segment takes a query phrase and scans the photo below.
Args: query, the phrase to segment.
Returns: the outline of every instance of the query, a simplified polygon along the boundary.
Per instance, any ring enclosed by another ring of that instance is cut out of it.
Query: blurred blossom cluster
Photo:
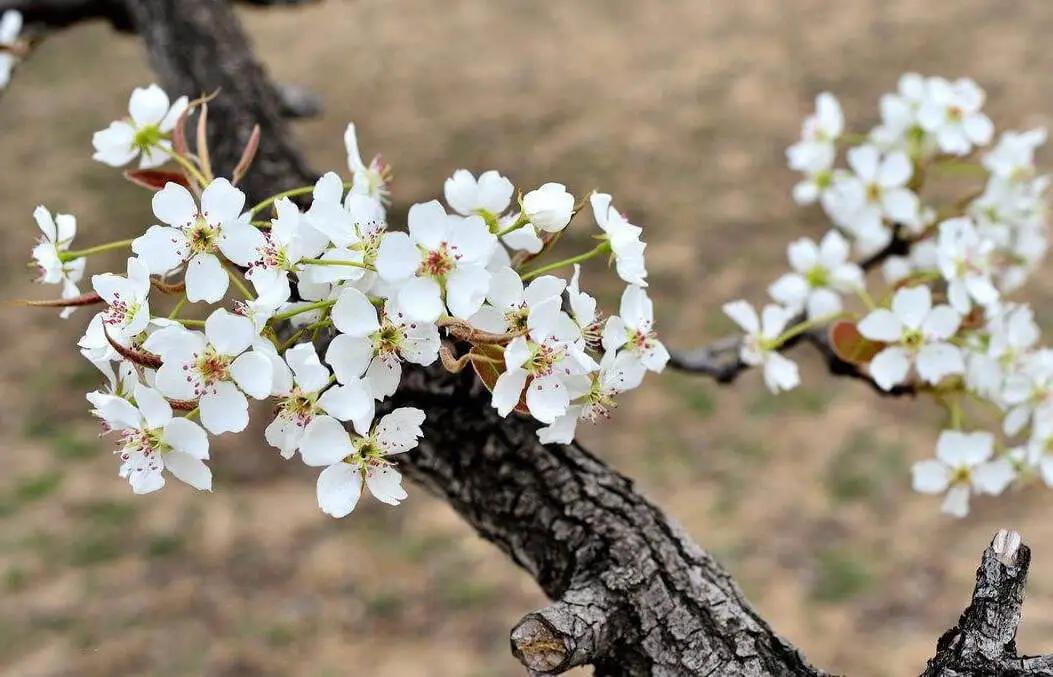
[[[833,226],[818,242],[803,237],[788,245],[789,271],[768,287],[772,301],[758,313],[746,300],[727,303],[724,310],[745,332],[739,355],[746,364],[763,366],[764,380],[774,393],[799,385],[798,367],[778,351],[806,331],[829,342],[837,357],[866,373],[881,390],[931,396],[947,410],[934,457],[913,467],[913,488],[924,493],[944,494],[943,511],[959,517],[967,514],[970,494],[1000,494],[1011,485],[1038,478],[1053,487],[1053,349],[1042,346],[1031,307],[1013,297],[1043,260],[1049,238],[1044,196],[1050,178],[1035,171],[1034,152],[1047,141],[1045,129],[997,132],[983,110],[985,93],[972,79],[951,80],[909,73],[901,77],[896,91],[880,97],[880,124],[866,133],[848,132],[838,99],[828,92],[816,97],[815,112],[804,121],[800,139],[786,151],[790,168],[803,174],[792,195],[799,205],[817,204]]]
[[[322,511],[339,518],[353,511],[365,486],[380,501],[396,505],[407,496],[391,457],[417,447],[428,412],[385,403],[399,391],[404,365],[441,365],[453,373],[470,366],[492,394],[492,405],[502,417],[516,411],[540,421],[538,436],[543,443],[570,443],[580,422],[608,418],[622,392],[638,387],[647,371],[661,372],[670,356],[656,334],[640,228],[614,206],[611,195],[593,192],[580,202],[560,183],[551,182],[522,194],[499,172],[458,170],[444,183],[444,200],[412,205],[403,230],[388,223],[391,170],[379,156],[363,161],[354,124],[345,129],[348,178],[329,171],[312,186],[295,187],[250,206],[237,184],[250,169],[260,139],[257,127],[231,176],[214,176],[206,147],[188,148],[186,127],[196,114],[199,139],[206,139],[207,100],[171,99],[158,85],[133,91],[126,116],[93,135],[94,159],[115,168],[135,164],[124,176],[151,191],[155,223],[139,228],[131,239],[73,249],[76,218],[40,207],[33,213],[42,236],[31,254],[41,282],[61,286],[61,298],[32,305],[61,307],[64,318],[80,306],[100,306],[79,342],[81,353],[104,373],[107,386],[87,394],[95,415],[118,437],[119,473],[137,494],[161,489],[169,475],[201,490],[210,490],[209,437],[243,430],[249,425],[249,400],[269,400],[273,406],[264,437],[283,457],[321,468],[316,493]],[[626,286],[616,315],[604,313],[583,286],[580,262],[606,257]],[[566,258],[554,257],[556,243],[583,209],[595,219],[595,247]],[[79,289],[90,255],[128,249],[126,270],[92,275],[89,292]]]

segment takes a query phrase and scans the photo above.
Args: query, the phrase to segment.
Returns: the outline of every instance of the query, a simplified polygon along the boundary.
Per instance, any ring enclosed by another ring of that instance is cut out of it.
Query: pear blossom
[[[647,274],[644,257],[645,243],[640,240],[642,228],[632,224],[611,204],[611,195],[603,193],[593,193],[589,198],[597,224],[605,233],[615,260],[616,270],[620,278],[627,283],[643,287],[647,286],[646,278]]]
[[[524,389],[527,409],[533,417],[543,423],[550,424],[566,412],[571,400],[587,392],[587,383],[581,377],[599,367],[574,341],[579,336],[576,324],[561,309],[561,298],[551,298],[531,308],[527,318],[528,335],[515,337],[505,348],[505,370],[498,378],[494,386],[492,403],[501,416],[507,416],[520,402]]]
[[[579,286],[581,269],[579,264],[574,264],[572,278],[566,289],[571,318],[580,332],[580,342],[591,347],[600,347],[602,340],[603,325],[597,312],[597,306],[596,299],[587,293],[582,291]]]
[[[521,200],[522,214],[509,214],[499,219],[497,225],[500,230],[511,229],[501,239],[511,249],[526,251],[533,254],[539,253],[544,246],[543,233],[557,233],[567,226],[574,213],[574,196],[568,192],[562,183],[547,183],[529,193]]]
[[[396,286],[399,306],[411,319],[424,322],[434,322],[447,306],[453,316],[466,320],[482,306],[492,276],[486,267],[497,241],[480,215],[465,217],[447,214],[439,202],[433,200],[427,203],[412,205],[408,215],[409,233],[389,232],[382,239],[376,257],[376,268],[381,279]]]
[[[794,389],[800,383],[799,372],[796,364],[779,353],[775,341],[783,332],[787,324],[794,315],[793,311],[774,304],[765,305],[759,318],[753,306],[743,300],[737,300],[724,304],[722,310],[747,334],[743,337],[739,353],[740,359],[746,364],[753,366],[763,365],[764,382],[772,393]]]
[[[789,164],[792,169],[814,174],[820,171],[829,169],[833,162],[836,151],[835,143],[844,131],[844,119],[841,107],[835,96],[828,92],[822,92],[815,99],[815,113],[806,118],[802,125],[801,140],[788,148],[786,153]]]
[[[159,391],[139,383],[134,389],[134,404],[119,396],[97,392],[89,393],[88,398],[95,407],[94,412],[101,418],[108,429],[120,431],[120,447],[117,452],[122,462],[118,476],[128,479],[134,493],[143,494],[162,488],[166,481],[161,471],[166,470],[178,479],[199,490],[211,490],[212,479],[211,472],[203,461],[209,458],[209,446],[207,434],[198,424],[186,418],[174,418],[171,406]]]
[[[918,112],[926,96],[927,88],[925,78],[917,73],[905,73],[899,79],[896,92],[884,94],[879,103],[882,123],[871,131],[869,140],[883,150],[903,150],[914,156],[920,156],[925,149],[926,135],[919,125],[917,120]]]
[[[1006,376],[1020,371],[1039,338],[1039,329],[1034,320],[1034,314],[1029,306],[1013,304],[999,307],[998,312],[989,318],[985,326],[986,335],[976,337],[973,344],[968,346],[966,378],[966,383],[971,390],[996,402],[1000,402]]]
[[[993,176],[1012,181],[1020,181],[1032,178],[1035,174],[1034,159],[1035,150],[1046,143],[1047,135],[1045,128],[1036,128],[1025,132],[1007,131],[1003,133],[995,147],[983,156],[982,164]]]
[[[144,264],[137,258],[132,257],[127,260],[127,278],[109,273],[92,276],[92,287],[107,304],[107,308],[102,314],[102,321],[111,337],[120,338],[135,336],[145,329],[150,320],[150,314],[148,298],[151,286],[149,272]]]
[[[325,466],[317,480],[317,496],[319,505],[324,513],[339,518],[350,514],[360,498],[363,482],[377,500],[396,506],[408,496],[401,485],[401,476],[388,457],[414,449],[423,433],[420,427],[426,418],[423,410],[402,406],[381,418],[370,434],[352,437],[334,417],[317,415],[307,426],[301,442],[301,456],[307,465],[316,467]]]
[[[480,215],[489,223],[493,222],[508,209],[515,188],[510,181],[495,170],[484,171],[477,179],[469,170],[457,169],[451,177],[446,179],[444,186],[444,193],[447,204],[456,212],[464,216]],[[573,207],[573,197],[571,196],[571,204]],[[538,192],[534,190],[530,195]]]
[[[858,330],[865,338],[890,344],[874,357],[870,364],[870,371],[875,382],[885,391],[904,382],[913,363],[919,376],[928,383],[937,383],[946,376],[965,373],[964,359],[960,349],[947,341],[957,333],[961,320],[960,316],[951,306],[943,304],[933,307],[930,289],[925,286],[899,288],[892,300],[891,309],[879,308],[872,311],[858,323]]]
[[[990,306],[998,302],[999,294],[991,279],[994,263],[992,259],[995,243],[980,236],[969,217],[960,217],[941,222],[938,243],[938,262],[940,270],[947,283],[948,302],[962,315],[968,314],[974,301],[983,306]]]
[[[32,251],[32,257],[39,272],[38,282],[49,284],[62,284],[61,297],[65,299],[74,298],[80,294],[77,284],[83,276],[86,262],[85,258],[75,258],[71,260],[64,260],[64,255],[69,249],[76,232],[76,220],[74,216],[66,214],[58,214],[53,217],[48,209],[40,205],[33,212],[34,219],[42,233],[42,237]],[[74,307],[66,307],[60,314],[64,319],[73,313]]]
[[[6,10],[0,17],[0,90],[4,89],[9,84],[12,72],[19,58],[13,50],[17,45],[23,22],[22,14],[15,10]]]
[[[352,383],[364,376],[377,400],[395,394],[401,379],[403,360],[424,366],[431,364],[438,358],[440,340],[437,326],[431,322],[424,322],[407,317],[394,299],[387,300],[379,314],[368,298],[355,288],[347,287],[342,290],[332,311],[332,320],[339,333],[331,342],[326,352],[326,361],[333,367],[337,380],[343,383]]]
[[[605,325],[602,338],[603,347],[606,352],[623,350],[636,359],[648,370],[659,373],[663,370],[670,357],[669,352],[658,338],[654,329],[653,304],[643,288],[630,284],[622,293],[619,315],[609,317]]]
[[[368,166],[364,164],[359,149],[355,125],[350,122],[345,130],[344,139],[347,155],[348,165],[353,174],[353,179],[351,191],[356,194],[365,195],[374,199],[383,204],[388,204],[390,192],[388,186],[390,179],[390,169],[383,161],[380,155],[375,156]]]
[[[112,122],[109,127],[94,134],[92,141],[95,151],[93,159],[114,167],[122,167],[138,157],[141,170],[159,167],[167,161],[172,150],[171,135],[180,117],[188,107],[188,98],[184,95],[171,104],[168,96],[156,83],[144,88],[134,88],[129,101],[129,115],[127,119]]]
[[[1025,449],[1025,457],[1028,465],[1036,469],[1045,484],[1053,488],[1053,421],[1043,418],[1036,421],[1030,438]]]
[[[375,412],[375,400],[367,382],[357,379],[344,385],[332,384],[329,369],[322,364],[312,343],[308,342],[295,345],[286,351],[285,358],[294,375],[294,385],[288,391],[281,393],[274,420],[265,429],[265,439],[273,446],[279,449],[284,458],[291,458],[301,443],[306,427],[316,416],[325,415],[340,421],[350,421],[358,433],[367,434]]]
[[[329,243],[329,238],[308,223],[298,208],[288,197],[275,201],[277,217],[271,220],[271,228],[261,233],[263,244],[257,251],[258,258],[250,262],[247,277],[255,284],[265,286],[276,284],[289,286],[288,275],[299,271],[301,259],[318,257]]]
[[[913,487],[916,491],[932,494],[946,493],[942,508],[944,513],[960,518],[968,515],[970,494],[1001,494],[1017,475],[1009,459],[1004,458],[992,459],[994,452],[994,436],[987,432],[976,432],[968,433],[952,430],[946,430],[941,433],[937,445],[936,458],[918,462],[912,467]]]
[[[225,178],[217,178],[202,191],[200,208],[189,190],[178,184],[169,182],[153,196],[153,213],[165,226],[155,225],[133,241],[132,250],[143,259],[152,274],[165,273],[186,262],[186,293],[189,301],[217,302],[225,296],[229,283],[228,275],[216,252],[240,266],[247,267],[267,248],[267,241],[257,228],[253,227],[240,215],[246,196]]]
[[[884,156],[873,144],[851,148],[846,156],[853,173],[837,177],[833,190],[836,194],[834,220],[857,238],[863,251],[875,251],[886,245],[891,238],[891,232],[885,225],[886,221],[899,223],[911,228],[917,225],[920,208],[918,198],[908,186],[914,170],[909,158],[903,151],[894,151]]]
[[[805,311],[810,320],[841,312],[842,306],[841,294],[853,292],[864,288],[863,273],[859,266],[849,261],[849,243],[839,232],[831,230],[825,235],[819,245],[807,238],[801,238],[788,245],[788,258],[795,272],[785,274],[769,287],[769,293],[775,301],[796,312]]]
[[[525,288],[519,274],[509,267],[504,267],[493,274],[485,305],[468,320],[470,324],[480,329],[497,334],[525,332],[530,309],[547,300],[560,297],[566,285],[565,280],[549,275],[541,276],[531,281]]]
[[[967,155],[974,146],[983,146],[991,141],[994,129],[991,120],[980,111],[985,99],[985,94],[974,81],[964,78],[951,82],[941,78],[929,78],[926,82],[926,93],[918,111],[918,121],[922,129],[934,136],[941,151],[954,155]]]
[[[1029,421],[1038,421],[1053,416],[1053,349],[1043,348],[1032,353],[1023,360],[1018,370],[1006,376],[1002,398],[1008,409],[1003,424],[1003,430],[1008,435],[1015,435],[1025,428]]]
[[[593,422],[600,418],[607,418],[617,405],[615,396],[639,386],[645,374],[645,368],[637,357],[628,352],[620,352],[608,351],[603,355],[598,370],[589,374],[590,384],[587,392],[567,408],[566,413],[558,417],[549,425],[538,429],[537,434],[540,442],[544,444],[568,444],[574,439],[578,422],[582,421]]]
[[[258,400],[271,396],[274,380],[274,369],[270,356],[257,345],[253,345],[255,334],[251,320],[221,308],[214,311],[206,320],[204,334],[176,327],[150,335],[143,347],[159,355],[163,363],[156,375],[156,387],[168,397],[180,400],[198,400],[202,425],[214,434],[243,431],[248,423],[248,404],[246,394]]]

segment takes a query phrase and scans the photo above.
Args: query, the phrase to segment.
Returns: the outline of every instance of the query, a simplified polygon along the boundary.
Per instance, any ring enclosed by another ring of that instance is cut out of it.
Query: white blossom
[[[769,287],[769,293],[775,301],[796,312],[805,311],[809,320],[841,312],[842,306],[841,294],[856,292],[864,287],[863,273],[859,266],[849,261],[849,242],[835,230],[827,233],[818,245],[809,238],[801,238],[788,245],[788,259],[795,272],[785,274]]]
[[[150,314],[148,298],[151,286],[149,272],[144,264],[137,258],[132,257],[127,260],[127,276],[123,277],[109,273],[92,276],[92,287],[106,303],[108,308],[102,313],[102,321],[111,337],[118,338],[130,338],[142,332],[150,321]]]
[[[622,293],[619,315],[609,317],[605,325],[602,338],[603,347],[606,352],[624,351],[633,358],[639,361],[647,370],[659,373],[663,370],[670,357],[669,352],[658,338],[654,328],[653,305],[644,288],[629,284]]]
[[[948,302],[962,315],[968,314],[974,301],[985,307],[998,303],[999,294],[992,281],[994,242],[981,237],[971,220],[967,216],[946,220],[940,224],[938,244],[938,262],[940,270],[947,283]]]
[[[6,88],[10,81],[12,72],[19,58],[13,50],[17,47],[19,35],[21,31],[23,20],[22,14],[15,10],[6,10],[0,17],[0,90]]]
[[[647,286],[647,273],[644,256],[646,245],[640,238],[642,228],[632,224],[612,205],[610,194],[594,193],[589,198],[597,224],[605,233],[615,260],[616,270],[620,278],[627,283],[643,287]]]
[[[427,203],[412,205],[408,215],[408,233],[390,232],[383,237],[376,258],[377,272],[384,281],[396,286],[399,306],[410,318],[425,322],[434,322],[447,307],[453,316],[466,320],[481,307],[488,289],[491,275],[486,266],[497,243],[481,216],[464,217],[447,214],[439,202],[434,200]]]
[[[85,258],[75,258],[71,260],[63,260],[64,253],[68,251],[76,232],[76,218],[68,214],[58,214],[53,218],[50,212],[43,206],[38,206],[34,211],[33,216],[43,236],[32,250],[32,257],[39,272],[38,281],[47,284],[62,284],[61,298],[66,299],[74,298],[80,294],[77,284],[83,276],[86,262]],[[66,318],[75,310],[72,306],[61,310],[61,317]]]
[[[349,169],[353,172],[352,193],[368,196],[383,204],[387,204],[390,193],[388,184],[390,179],[390,170],[379,155],[375,156],[367,167],[363,162],[359,149],[355,127],[354,123],[349,123],[345,131],[344,137]]]
[[[815,113],[804,120],[801,131],[801,139],[787,150],[786,154],[790,168],[813,175],[827,170],[832,166],[836,152],[836,142],[844,130],[844,119],[840,104],[830,92],[822,92],[815,98]]]
[[[456,212],[464,216],[481,215],[488,223],[493,222],[505,212],[511,203],[514,187],[510,181],[495,170],[484,171],[477,179],[469,170],[457,169],[451,177],[446,179],[444,186],[444,193],[447,204]],[[573,206],[573,196],[570,202]]]
[[[213,434],[243,431],[248,423],[248,404],[245,394],[257,399],[263,399],[273,394],[274,374],[271,358],[254,341],[256,336],[251,320],[219,308],[206,319],[204,334],[176,327],[151,335],[143,346],[162,357],[163,363],[156,375],[156,387],[167,396],[179,400],[198,401],[202,424]]]
[[[941,151],[955,155],[967,155],[974,146],[982,146],[990,143],[994,130],[992,122],[981,110],[986,96],[973,80],[962,78],[952,82],[940,78],[929,78],[926,82],[925,96],[918,110],[918,122],[926,132],[933,135]]]
[[[475,327],[490,332],[500,334],[511,332],[522,333],[527,330],[527,320],[530,309],[552,298],[559,298],[567,284],[564,280],[550,275],[541,276],[531,281],[525,288],[519,274],[509,267],[498,269],[493,275],[487,297],[487,302],[469,319],[469,323]]]
[[[317,416],[330,416],[340,421],[350,421],[359,434],[367,434],[375,412],[375,400],[367,382],[358,379],[339,385],[332,383],[329,370],[322,364],[312,343],[305,342],[288,349],[284,356],[294,376],[294,382],[290,389],[280,394],[275,417],[265,430],[265,439],[279,450],[284,458],[291,458],[300,445],[307,425]]]
[[[829,202],[833,211],[831,217],[858,240],[861,251],[869,252],[878,250],[891,240],[891,232],[885,223],[899,223],[913,229],[918,221],[920,208],[918,198],[908,186],[914,171],[909,157],[903,151],[894,151],[884,156],[874,145],[864,145],[850,149],[847,154],[848,163],[854,172],[836,177],[833,189],[834,198]]]
[[[722,309],[746,334],[742,340],[739,353],[741,360],[746,364],[753,366],[763,365],[764,382],[772,393],[794,389],[800,382],[798,366],[777,351],[776,339],[781,335],[787,324],[794,315],[793,311],[774,304],[765,305],[759,318],[753,306],[743,300],[737,300],[724,304]]]
[[[362,377],[370,384],[372,392],[379,400],[396,393],[401,377],[403,360],[426,366],[437,360],[440,341],[437,326],[432,322],[416,320],[405,315],[395,299],[388,299],[380,314],[366,296],[356,289],[348,287],[342,290],[332,312],[332,320],[339,333],[331,342],[326,354],[326,360],[333,368],[337,378],[342,383],[350,383]]]
[[[92,140],[95,151],[93,159],[114,167],[122,167],[139,156],[139,168],[144,169],[156,168],[166,163],[172,150],[171,135],[180,117],[189,105],[186,95],[171,103],[168,96],[156,83],[144,88],[135,88],[129,99],[129,118],[113,122],[105,129],[95,133]]]
[[[317,416],[307,426],[301,442],[301,455],[307,466],[326,466],[317,479],[317,495],[319,506],[326,514],[339,518],[350,514],[360,498],[363,482],[377,500],[396,506],[408,496],[401,485],[401,476],[388,457],[414,449],[423,433],[420,427],[426,415],[421,409],[402,407],[384,416],[369,435],[351,437],[338,420],[329,416]]]
[[[905,381],[912,363],[923,381],[935,384],[947,376],[964,373],[964,360],[960,348],[947,341],[957,333],[961,320],[959,314],[950,306],[942,304],[933,307],[930,290],[927,286],[903,287],[893,297],[891,310],[883,308],[873,310],[858,323],[858,330],[865,338],[890,344],[874,357],[870,364],[871,376],[882,389],[887,390]]]
[[[168,183],[153,196],[153,213],[165,226],[155,225],[133,241],[132,248],[145,262],[151,273],[160,274],[167,272],[186,262],[186,293],[189,301],[217,302],[225,296],[229,283],[228,274],[216,253],[243,267],[254,262],[267,244],[263,234],[240,216],[246,195],[223,178],[217,178],[202,191],[200,208],[189,190],[176,183]]]
[[[118,476],[128,479],[134,493],[141,494],[152,492],[164,486],[165,480],[161,470],[166,470],[177,478],[199,490],[211,490],[212,479],[211,472],[203,461],[209,458],[209,446],[207,434],[199,425],[189,419],[173,417],[171,405],[158,391],[139,383],[134,389],[135,405],[120,396],[98,392],[89,393],[88,398],[95,407],[94,413],[100,417],[109,429],[120,431],[120,447],[117,451],[122,461]]]
[[[970,494],[1000,494],[1015,479],[1015,471],[1007,458],[992,459],[994,448],[994,436],[986,432],[967,433],[951,430],[944,430],[939,437],[935,458],[918,462],[912,468],[913,486],[916,491],[933,494],[946,493],[942,508],[943,512],[959,518],[968,515]]]

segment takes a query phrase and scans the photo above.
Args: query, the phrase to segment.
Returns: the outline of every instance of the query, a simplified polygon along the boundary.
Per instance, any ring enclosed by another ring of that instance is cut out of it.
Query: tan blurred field
[[[729,332],[719,304],[738,295],[758,300],[784,264],[784,244],[800,234],[820,235],[826,227],[819,213],[793,207],[783,155],[818,90],[837,92],[857,130],[875,122],[877,98],[906,70],[976,78],[989,94],[988,110],[1001,128],[1053,124],[1053,4],[1035,1],[823,2],[581,0],[577,2],[330,0],[314,7],[243,12],[260,54],[277,80],[303,85],[324,95],[325,116],[295,126],[314,168],[344,168],[342,126],[355,119],[364,153],[382,152],[396,169],[396,210],[436,196],[453,168],[500,169],[520,187],[560,179],[578,194],[600,187],[645,228],[660,329],[670,346],[692,346]],[[132,496],[81,395],[99,376],[73,349],[89,313],[61,322],[50,313],[5,306],[0,327],[0,667],[10,675],[342,675],[521,675],[508,650],[507,631],[519,617],[544,601],[532,581],[417,486],[397,510],[368,500],[343,522],[326,518],[315,507],[313,470],[281,460],[262,440],[262,425],[214,445],[215,494],[201,496],[174,482],[154,496]],[[909,491],[909,464],[931,452],[941,413],[926,401],[878,400],[863,386],[829,378],[813,356],[799,350],[806,385],[788,396],[772,398],[752,373],[730,388],[673,372],[647,379],[606,425],[585,432],[588,445],[627,474],[732,571],[762,613],[818,666],[855,676],[916,674],[967,601],[978,556],[998,526],[1019,528],[1036,553],[1019,645],[1024,652],[1053,651],[1053,496],[1037,486],[999,501],[978,501],[970,518],[958,523],[938,515],[938,501]],[[122,113],[131,87],[151,81],[139,42],[94,24],[54,36],[41,45],[0,101],[1,297],[42,297],[50,292],[32,284],[24,262],[37,234],[29,214],[37,203],[78,214],[81,246],[135,234],[151,221],[148,196],[90,158],[90,133]],[[1028,288],[1048,332],[1053,326],[1053,276],[1048,267]],[[618,290],[613,278],[592,267],[585,274],[613,304]],[[93,273],[120,264],[117,256],[92,262]],[[581,231],[565,247],[587,242]]]

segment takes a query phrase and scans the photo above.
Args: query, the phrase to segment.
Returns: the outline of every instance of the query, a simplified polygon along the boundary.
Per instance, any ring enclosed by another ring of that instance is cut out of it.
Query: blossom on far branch
[[[946,492],[942,508],[943,512],[956,517],[963,517],[968,514],[970,494],[1001,494],[1016,476],[1012,463],[1006,458],[994,458],[994,436],[987,432],[966,433],[952,430],[945,430],[940,434],[935,458],[918,462],[912,468],[913,486],[916,491],[935,494]]]
[[[769,293],[775,301],[796,312],[804,311],[810,320],[841,312],[843,306],[841,295],[856,292],[865,288],[863,273],[859,266],[849,261],[850,246],[847,240],[836,231],[831,230],[823,238],[818,246],[810,238],[801,238],[788,245],[788,258],[794,272],[783,275],[769,287]]]
[[[957,332],[961,322],[959,314],[949,305],[933,306],[931,292],[927,286],[903,287],[892,298],[891,309],[879,308],[871,312],[858,323],[858,330],[865,338],[889,344],[870,361],[870,373],[878,385],[886,390],[905,382],[912,365],[923,380],[931,384],[937,383],[947,376],[964,373],[964,360],[960,349],[949,341]]]
[[[9,83],[15,66],[19,62],[19,57],[16,51],[19,45],[19,36],[23,23],[23,18],[21,13],[15,10],[8,10],[0,14],[0,90],[5,89]]]
[[[743,300],[737,300],[724,304],[723,311],[745,332],[739,351],[739,356],[743,363],[753,366],[763,365],[764,382],[772,393],[794,389],[800,383],[799,372],[796,364],[778,352],[779,346],[777,340],[795,313],[781,306],[771,304],[764,306],[760,317],[753,306]]]

